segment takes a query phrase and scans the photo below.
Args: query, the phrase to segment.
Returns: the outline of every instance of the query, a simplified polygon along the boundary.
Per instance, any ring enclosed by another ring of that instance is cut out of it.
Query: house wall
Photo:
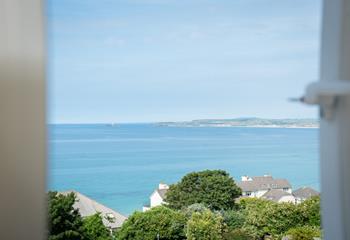
[[[154,207],[162,205],[164,202],[163,200],[157,191],[156,191],[151,195],[150,200],[150,207]]]
[[[259,191],[251,192],[251,195],[248,197],[254,197],[258,198],[262,197],[265,193],[267,193],[268,190],[261,190]],[[277,189],[280,190],[287,192],[291,194],[292,193],[292,189],[285,190],[281,189]],[[243,192],[242,194],[243,196],[247,196],[247,193],[249,192]]]
[[[262,190],[258,191],[254,193],[254,197],[260,198],[261,197],[268,191],[266,190]]]
[[[251,195],[249,195],[249,197],[252,197],[259,198],[264,195],[267,191],[268,190],[260,190],[262,191],[248,192],[242,192],[243,197],[244,196],[248,196],[248,195],[246,194],[251,193]]]
[[[146,206],[143,206],[142,211],[145,212],[151,209],[149,208],[151,207]]]
[[[284,189],[284,191],[289,193],[292,194],[292,189],[290,187],[289,189],[285,191]]]
[[[295,200],[294,196],[283,196],[278,202],[280,203],[287,202],[291,203],[295,203]]]

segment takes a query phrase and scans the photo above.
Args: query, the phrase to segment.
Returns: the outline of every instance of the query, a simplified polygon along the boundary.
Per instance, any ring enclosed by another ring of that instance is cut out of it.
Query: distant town
[[[189,121],[171,122],[160,122],[156,124],[160,126],[173,127],[254,127],[259,128],[257,127],[268,128],[319,128],[319,121],[316,119],[273,119],[251,118],[236,118],[234,119],[202,119]]]

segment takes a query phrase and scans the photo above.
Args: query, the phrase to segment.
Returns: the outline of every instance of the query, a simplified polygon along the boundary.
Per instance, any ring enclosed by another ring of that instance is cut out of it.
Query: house
[[[158,188],[154,190],[150,197],[150,204],[147,206],[143,206],[143,210],[144,212],[154,207],[159,206],[165,203],[164,201],[166,194],[167,190],[168,192],[169,187],[167,184],[163,183],[159,183]]]
[[[259,198],[261,197],[271,190],[279,190],[283,192],[291,194],[292,192],[292,188],[290,183],[285,179],[275,179],[270,175],[266,175],[262,176],[252,177],[246,176],[242,176],[241,181],[236,184],[242,189],[242,196],[245,197],[254,197]],[[269,193],[273,195],[277,193],[276,192]]]
[[[79,192],[73,190],[73,191],[60,192],[61,194],[66,195],[67,195],[73,192],[76,196],[76,201],[73,206],[74,208],[79,210],[79,212],[82,217],[86,217],[99,213],[101,214],[104,225],[108,228],[112,230],[112,229],[116,229],[121,227],[123,223],[127,218],[121,214],[103,205],[88,197],[84,195]]]
[[[295,198],[295,202],[298,203],[300,203],[314,196],[319,196],[320,194],[320,193],[312,188],[308,187],[302,187],[296,190],[292,193]]]
[[[260,197],[263,199],[265,199],[280,203],[286,202],[287,203],[294,203],[296,202],[295,198],[291,193],[278,189],[271,189],[262,196]]]

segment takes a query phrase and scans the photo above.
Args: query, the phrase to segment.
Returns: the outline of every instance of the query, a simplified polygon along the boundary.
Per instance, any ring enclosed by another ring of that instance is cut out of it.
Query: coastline
[[[183,125],[157,125],[160,127],[168,127],[173,128],[171,127],[178,128],[269,128],[290,129],[319,129],[319,126],[285,126],[266,125],[261,125],[243,126],[212,126],[214,125],[208,126],[210,125],[202,126],[193,126],[187,125],[189,126]]]
[[[250,118],[238,118],[234,119],[207,119],[187,121],[173,122],[161,122],[155,123],[159,126],[174,127],[214,127],[227,128],[231,127],[254,128],[287,128],[296,129],[300,128],[304,129],[309,128],[319,128],[319,121],[315,119],[272,119]]]

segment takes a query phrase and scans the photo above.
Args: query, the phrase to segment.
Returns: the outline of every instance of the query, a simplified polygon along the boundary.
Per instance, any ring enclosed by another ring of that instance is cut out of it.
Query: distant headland
[[[244,127],[267,128],[319,128],[319,121],[316,119],[274,119],[252,118],[235,118],[233,119],[202,119],[189,121],[173,122],[160,122],[156,124],[160,126],[171,127]]]

